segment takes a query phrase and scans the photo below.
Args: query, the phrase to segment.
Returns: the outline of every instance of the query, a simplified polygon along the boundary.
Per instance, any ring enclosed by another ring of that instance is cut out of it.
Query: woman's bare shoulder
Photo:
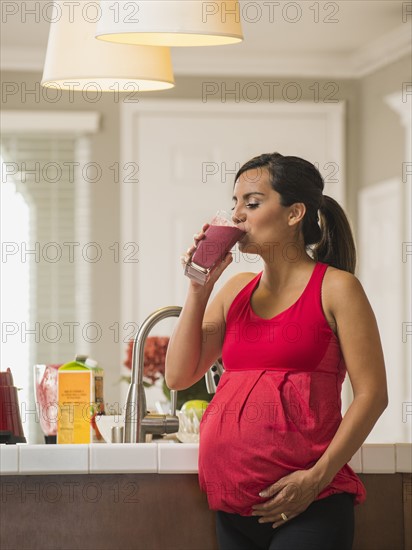
[[[332,313],[334,313],[337,307],[350,307],[354,300],[360,299],[364,300],[366,297],[361,283],[357,277],[351,273],[331,266],[329,266],[326,271],[323,282],[322,289],[322,295],[324,308]]]
[[[329,288],[335,291],[349,289],[356,286],[360,285],[359,279],[353,274],[343,270],[336,268],[332,266],[328,266],[324,278],[324,286]]]

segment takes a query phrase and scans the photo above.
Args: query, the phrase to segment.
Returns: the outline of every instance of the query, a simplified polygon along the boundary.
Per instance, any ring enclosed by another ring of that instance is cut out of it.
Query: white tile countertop
[[[109,444],[101,443],[86,445],[30,445],[26,444],[8,445],[0,445],[0,474],[5,475],[36,475],[126,473],[197,474],[198,443],[183,444],[170,440],[159,440],[150,443],[132,444]],[[372,474],[412,473],[412,444],[365,444],[353,457],[349,463],[356,473]]]

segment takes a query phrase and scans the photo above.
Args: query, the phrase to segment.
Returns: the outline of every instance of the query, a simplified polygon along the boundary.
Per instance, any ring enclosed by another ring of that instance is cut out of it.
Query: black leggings
[[[258,523],[259,516],[244,516],[218,511],[216,515],[216,525],[219,550],[351,550],[354,536],[354,514],[353,495],[346,493],[339,493],[313,502],[304,512],[275,529],[272,528],[272,523]]]

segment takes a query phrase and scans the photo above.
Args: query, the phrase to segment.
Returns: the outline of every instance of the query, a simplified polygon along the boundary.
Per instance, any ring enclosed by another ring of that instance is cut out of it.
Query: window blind
[[[5,135],[1,140],[3,162],[2,171],[2,184],[13,182],[17,192],[21,193],[29,207],[29,237],[27,242],[8,242],[8,250],[16,253],[2,258],[2,268],[17,270],[29,267],[29,306],[27,319],[13,319],[13,312],[3,312],[2,324],[9,323],[17,332],[3,341],[2,346],[13,345],[28,346],[29,364],[10,364],[14,376],[23,389],[19,393],[25,433],[30,442],[40,441],[42,437],[34,412],[35,407],[33,369],[34,364],[64,363],[72,359],[79,351],[87,353],[82,336],[85,320],[89,318],[90,275],[89,267],[82,254],[89,232],[88,191],[81,179],[81,163],[87,159],[89,152],[89,142],[88,138],[61,135]],[[20,292],[16,289],[2,289],[2,292]],[[83,205],[79,212],[79,204]]]

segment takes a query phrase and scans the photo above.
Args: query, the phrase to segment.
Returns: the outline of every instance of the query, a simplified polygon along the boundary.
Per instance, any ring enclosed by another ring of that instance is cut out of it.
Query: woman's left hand
[[[264,523],[273,522],[272,528],[276,528],[300,514],[314,501],[322,489],[314,480],[311,470],[298,470],[282,478],[274,484],[268,487],[258,495],[262,497],[269,497],[266,502],[253,506],[253,516],[261,516],[258,523]]]

